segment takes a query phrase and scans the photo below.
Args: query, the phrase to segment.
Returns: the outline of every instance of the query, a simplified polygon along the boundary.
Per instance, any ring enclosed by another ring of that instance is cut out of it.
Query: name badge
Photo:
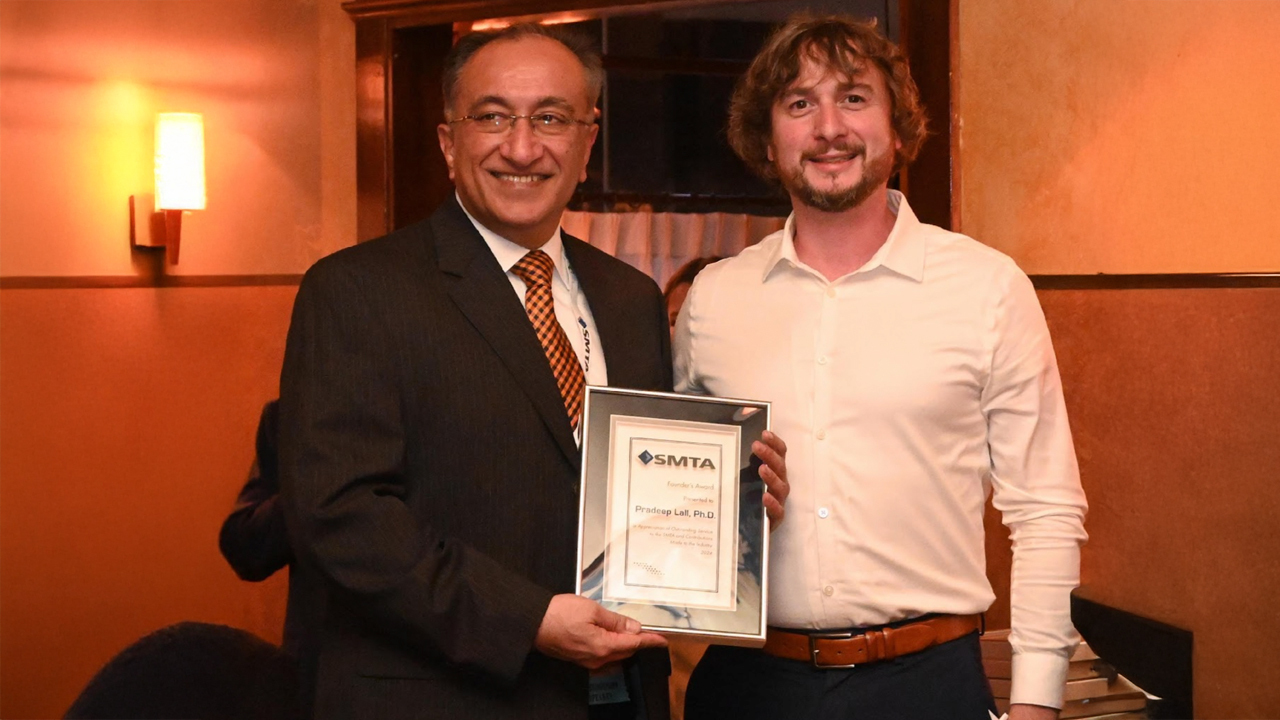
[[[589,705],[603,705],[627,702],[630,700],[627,690],[624,675],[620,672],[608,675],[594,675],[590,676],[589,693]]]

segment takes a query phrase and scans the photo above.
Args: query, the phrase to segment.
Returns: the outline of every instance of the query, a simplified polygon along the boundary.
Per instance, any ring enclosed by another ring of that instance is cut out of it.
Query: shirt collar
[[[867,272],[881,266],[888,270],[918,282],[923,280],[926,249],[926,243],[918,231],[920,223],[901,192],[890,189],[888,193],[888,208],[897,216],[888,239],[865,264],[854,273]],[[762,280],[766,280],[780,262],[785,261],[796,267],[808,267],[797,257],[794,245],[794,228],[795,216],[793,212],[788,218],[782,231],[781,241],[772,256],[766,261]]]
[[[510,272],[511,268],[531,250],[511,241],[486,227],[468,212],[459,197],[459,203],[467,217],[486,243],[504,272]],[[553,262],[555,273],[566,287],[573,288],[570,278],[572,274],[567,271],[567,261],[564,255],[561,230],[558,226],[550,238],[538,248],[547,254]]]

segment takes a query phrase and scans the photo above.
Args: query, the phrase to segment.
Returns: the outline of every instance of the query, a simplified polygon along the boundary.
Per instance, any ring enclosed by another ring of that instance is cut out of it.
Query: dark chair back
[[[296,662],[277,647],[241,629],[202,623],[184,622],[158,630],[138,640],[109,661],[90,681],[63,717],[104,719],[113,718],[198,718],[202,720],[300,720]]]

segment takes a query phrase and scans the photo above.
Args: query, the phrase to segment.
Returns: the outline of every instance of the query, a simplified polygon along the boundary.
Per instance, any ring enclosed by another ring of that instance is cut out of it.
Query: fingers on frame
[[[784,500],[789,494],[789,483],[780,477],[771,469],[763,466],[760,470],[760,475],[768,490],[767,494],[775,496],[780,500]]]
[[[762,436],[763,442],[780,455],[785,457],[787,450],[787,444],[777,435],[770,431],[766,431]]]
[[[761,441],[755,441],[752,446],[752,451],[764,464],[764,466],[782,466],[783,462],[783,455],[775,450],[767,444]]]

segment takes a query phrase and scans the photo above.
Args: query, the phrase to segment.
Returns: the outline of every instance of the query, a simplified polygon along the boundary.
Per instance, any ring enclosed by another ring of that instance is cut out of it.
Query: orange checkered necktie
[[[526,283],[525,302],[526,311],[546,355],[562,396],[567,414],[573,428],[577,428],[582,408],[585,379],[579,360],[562,327],[556,318],[551,284],[554,267],[552,259],[542,250],[532,250],[511,268],[512,272]]]

